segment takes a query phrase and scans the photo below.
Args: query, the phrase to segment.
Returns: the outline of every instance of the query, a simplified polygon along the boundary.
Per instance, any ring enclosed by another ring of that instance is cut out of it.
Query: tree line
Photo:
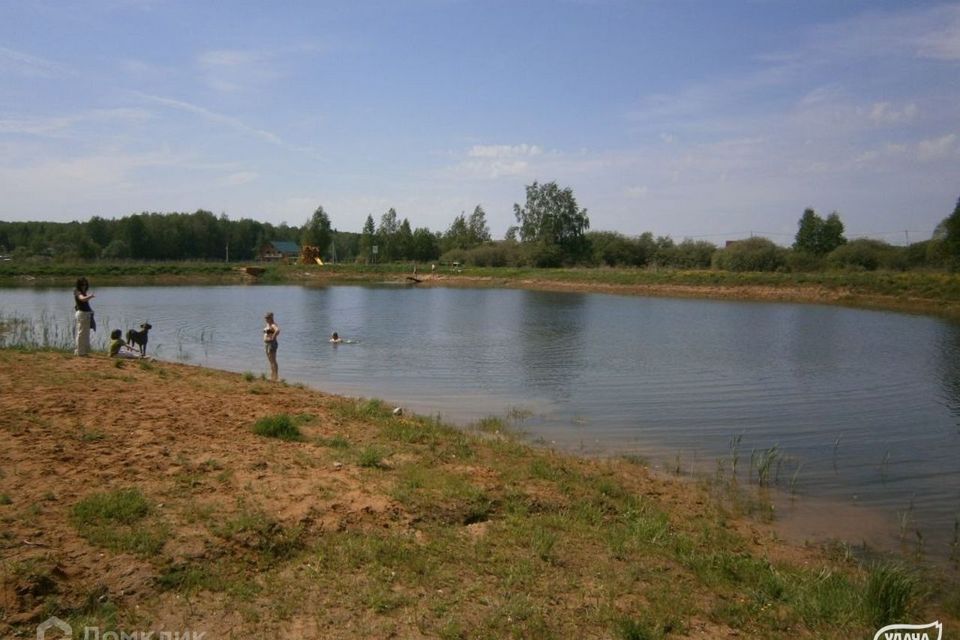
[[[478,266],[565,266],[658,267],[681,269],[722,269],[736,271],[813,271],[832,268],[857,270],[933,268],[960,269],[960,199],[953,213],[940,223],[930,239],[902,247],[876,240],[847,238],[837,211],[824,218],[808,207],[800,217],[794,243],[786,249],[763,237],[748,238],[719,247],[707,241],[687,239],[680,242],[648,232],[634,237],[611,231],[591,231],[587,210],[579,206],[571,189],[548,183],[527,185],[525,203],[513,205],[517,225],[510,227],[502,240],[492,239],[483,207],[478,204],[470,215],[461,212],[442,233],[414,226],[391,207],[378,218],[368,215],[359,233],[333,229],[328,214],[320,205],[302,226],[273,225],[246,218],[234,220],[202,210],[191,213],[140,213],[110,220],[95,216],[86,222],[0,222],[0,254],[15,260],[154,260],[249,261],[257,258],[261,247],[269,241],[288,241],[317,247],[324,259],[342,262],[383,263],[402,261],[439,261]]]

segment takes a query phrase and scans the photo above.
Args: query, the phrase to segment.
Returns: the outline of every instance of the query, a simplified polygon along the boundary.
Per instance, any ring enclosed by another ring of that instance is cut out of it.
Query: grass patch
[[[367,446],[358,453],[357,458],[357,462],[359,466],[367,468],[385,468],[384,459],[385,453],[379,447],[373,446]]]
[[[0,505],[11,505],[13,502],[12,498],[7,494],[5,492],[4,494],[0,494]]]
[[[144,556],[153,555],[160,551],[168,535],[166,527],[158,524],[153,524],[147,519],[152,510],[149,503],[138,488],[128,488],[114,491],[94,494],[76,503],[71,512],[71,520],[80,535],[92,544],[116,551],[129,552]]]
[[[321,437],[317,439],[317,444],[331,448],[342,450],[349,449],[351,445],[347,439],[343,436],[338,434],[330,438],[323,438]]]
[[[244,509],[235,516],[214,529],[215,534],[241,548],[254,552],[258,560],[270,564],[290,557],[303,548],[303,529],[299,527],[286,527],[262,511]]]
[[[79,435],[79,441],[88,443],[97,442],[106,439],[106,435],[102,432],[97,430],[89,430],[91,431],[83,430]]]
[[[266,437],[275,438],[287,441],[298,441],[303,440],[303,436],[299,428],[290,416],[283,414],[273,415],[259,419],[252,427],[253,432],[259,435]]]
[[[908,622],[907,616],[917,595],[917,583],[914,577],[901,567],[894,565],[876,565],[870,570],[864,594],[864,606],[866,616],[871,625],[877,628],[890,624]]]

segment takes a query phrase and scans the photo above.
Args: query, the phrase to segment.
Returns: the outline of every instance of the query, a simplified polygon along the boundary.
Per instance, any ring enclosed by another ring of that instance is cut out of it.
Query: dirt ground
[[[79,359],[66,354],[0,351],[0,637],[30,637],[37,624],[53,614],[116,628],[218,630],[205,637],[350,637],[542,637],[542,629],[574,629],[595,592],[612,590],[602,580],[623,580],[631,565],[639,572],[635,595],[601,597],[590,615],[649,610],[671,621],[671,583],[687,585],[678,596],[701,612],[686,616],[675,634],[688,637],[738,637],[727,618],[708,615],[736,595],[714,594],[669,560],[639,568],[627,557],[602,576],[587,534],[570,534],[569,551],[556,561],[553,549],[568,539],[538,528],[519,537],[544,536],[543,567],[532,582],[519,573],[526,559],[503,546],[494,534],[506,522],[524,523],[509,517],[511,464],[534,468],[534,476],[524,479],[523,503],[530,513],[570,513],[578,504],[565,497],[575,479],[603,488],[610,477],[695,532],[708,508],[705,493],[690,483],[657,476],[638,464],[575,460],[547,453],[532,458],[518,445],[498,444],[488,452],[476,441],[450,436],[423,439],[406,420],[356,414],[353,403],[314,390],[180,364],[111,360],[99,354]],[[164,535],[157,551],[143,553],[94,542],[76,524],[75,506],[89,495],[135,486],[148,500],[150,530]],[[736,552],[806,567],[824,562],[820,550],[782,544],[770,528],[743,518],[719,525],[745,540]],[[254,435],[250,426],[261,417],[281,414],[301,417],[304,440],[290,443]],[[479,496],[504,514],[501,518],[464,512]],[[473,540],[486,537],[485,555],[461,566],[455,560],[478,549]],[[442,477],[451,481],[429,500],[419,496]],[[439,548],[441,541],[451,556],[420,556],[418,549]],[[509,597],[496,589],[518,582],[527,585]],[[388,589],[368,579],[381,571]],[[382,458],[368,464],[363,457],[378,450]],[[361,547],[371,540],[386,541],[374,550]],[[607,629],[583,637],[612,637]],[[522,462],[498,461],[507,454]]]

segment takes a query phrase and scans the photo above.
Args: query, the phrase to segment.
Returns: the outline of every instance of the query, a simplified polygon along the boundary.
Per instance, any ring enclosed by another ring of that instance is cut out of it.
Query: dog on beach
[[[132,347],[136,344],[138,347],[142,356],[146,356],[146,351],[148,339],[148,332],[153,326],[146,322],[140,325],[140,330],[129,329],[126,334],[126,339],[128,346]]]

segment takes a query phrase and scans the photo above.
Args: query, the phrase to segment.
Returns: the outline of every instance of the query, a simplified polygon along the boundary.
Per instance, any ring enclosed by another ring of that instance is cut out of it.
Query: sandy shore
[[[186,365],[0,350],[0,553],[0,636],[34,638],[36,625],[54,614],[78,628],[206,631],[206,637],[351,638],[390,637],[865,637],[874,629],[859,600],[869,573],[848,558],[781,542],[773,530],[709,488],[653,473],[637,460],[583,460],[532,448],[503,434],[508,426],[491,421],[470,432],[452,429],[369,402],[335,397],[310,389]],[[295,442],[266,438],[251,431],[259,418],[288,415],[303,433]],[[953,621],[951,609],[934,595],[912,603],[912,611]],[[823,588],[827,575],[837,613],[807,609]]]

